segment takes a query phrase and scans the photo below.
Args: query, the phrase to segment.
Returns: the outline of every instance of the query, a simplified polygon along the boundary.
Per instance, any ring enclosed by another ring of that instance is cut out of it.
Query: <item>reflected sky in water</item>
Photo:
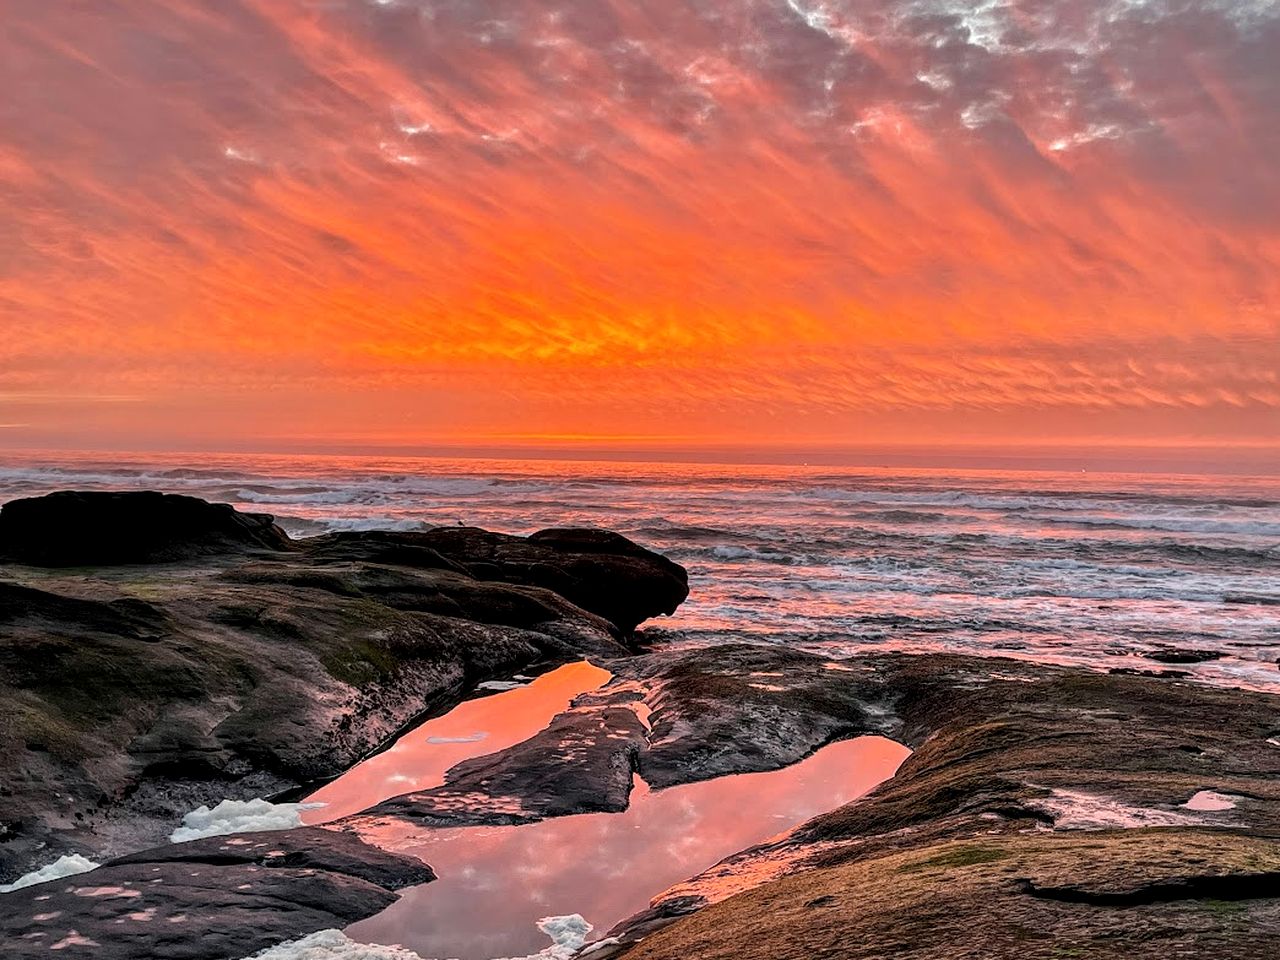
[[[601,936],[617,922],[646,907],[652,898],[737,851],[775,836],[808,819],[857,798],[894,773],[910,751],[882,737],[865,737],[830,745],[803,762],[776,772],[739,775],[653,792],[638,780],[630,808],[622,814],[587,814],[520,826],[425,829],[397,821],[383,821],[368,838],[380,844],[417,855],[431,864],[441,879],[408,891],[382,914],[348,928],[347,934],[357,941],[405,945],[425,957],[453,957],[470,960],[531,954],[547,946],[547,937],[535,927],[541,917],[579,913],[595,927],[593,937]]]
[[[323,807],[303,812],[307,823],[323,823],[358,812],[394,796],[439,785],[448,769],[467,759],[490,754],[525,740],[540,731],[579,694],[598,688],[611,678],[610,672],[583,661],[559,667],[518,688],[465,701],[445,715],[427,721],[400,738],[392,747],[363,761],[307,798],[309,803],[324,803]]]

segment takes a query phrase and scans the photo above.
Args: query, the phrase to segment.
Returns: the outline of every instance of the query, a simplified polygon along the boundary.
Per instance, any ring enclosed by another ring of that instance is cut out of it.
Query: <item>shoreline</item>
[[[455,706],[486,679],[588,654],[613,674],[601,689],[580,694],[538,734],[454,765],[442,784],[412,791],[321,827],[217,837],[124,854],[81,881],[28,887],[2,896],[3,931],[22,957],[44,956],[48,914],[97,944],[101,960],[123,957],[111,935],[137,911],[135,903],[75,893],[85,889],[135,890],[210,940],[202,959],[239,960],[255,950],[369,917],[433,873],[417,859],[379,850],[364,825],[386,817],[415,829],[546,822],[577,813],[626,810],[634,776],[656,791],[755,771],[784,770],[833,742],[871,734],[889,737],[915,750],[898,774],[861,800],[813,818],[777,840],[734,854],[605,934],[615,942],[590,956],[803,958],[839,947],[849,956],[875,957],[901,919],[843,895],[853,885],[929,913],[927,898],[952,889],[969,891],[934,920],[955,933],[941,948],[987,944],[1049,958],[1018,931],[1039,928],[1053,942],[1084,942],[1087,956],[1142,956],[1153,915],[1176,943],[1248,946],[1280,927],[1280,739],[1280,701],[1273,695],[1192,683],[1167,669],[1150,676],[1092,672],[998,657],[889,653],[841,658],[758,644],[639,648],[619,642],[630,633],[545,589],[511,582],[511,575],[547,579],[547,561],[611,571],[596,589],[654,590],[647,608],[661,613],[679,582],[669,563],[611,534],[562,532],[534,542],[482,533],[352,535],[274,551],[227,542],[221,526],[217,538],[164,544],[185,557],[88,569],[0,566],[11,622],[23,625],[19,643],[40,642],[73,622],[86,639],[110,634],[115,649],[148,656],[199,637],[208,671],[214,637],[234,637],[242,656],[291,650],[329,666],[270,675],[295,684],[303,678],[332,703],[335,682],[366,693],[329,713],[290,714],[274,696],[275,720],[301,726],[263,750],[240,732],[213,752],[207,736],[169,733],[164,765],[142,729],[123,742],[147,757],[155,779],[205,763],[204,797],[234,781],[257,784],[242,762],[255,756],[263,773],[283,759],[304,770],[319,732],[347,744],[342,771],[376,755],[433,709],[412,708],[405,680]],[[403,646],[387,646],[386,626],[431,625],[417,650],[457,658],[458,643],[440,645],[440,629],[461,630],[457,615],[438,612],[441,597],[507,623],[471,621],[457,642],[491,645],[485,660],[429,669]],[[334,614],[359,609],[358,660],[332,659]],[[216,903],[181,886],[176,863],[195,865],[219,893]],[[234,919],[270,904],[271,923],[252,933]],[[159,897],[136,885],[155,872],[173,884]],[[178,713],[227,693],[196,687]],[[1202,905],[1224,898],[1243,907],[1218,917]],[[244,616],[246,597],[278,611]],[[823,921],[798,933],[797,921],[817,909]],[[1207,790],[1220,808],[1186,807]],[[918,947],[914,957],[959,957]],[[614,596],[600,608],[624,617]],[[169,797],[169,823],[181,801]]]

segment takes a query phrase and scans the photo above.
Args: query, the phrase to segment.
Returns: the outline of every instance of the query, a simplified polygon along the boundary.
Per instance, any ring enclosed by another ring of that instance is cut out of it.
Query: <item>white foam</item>
[[[318,932],[297,940],[286,942],[259,952],[245,960],[424,960],[420,955],[400,947],[358,943],[352,940],[335,928]]]
[[[353,940],[338,930],[331,929],[318,932],[297,940],[286,942],[257,953],[244,960],[428,960],[420,955],[403,947],[360,943]],[[537,927],[551,938],[552,944],[537,953],[521,958],[500,958],[500,960],[569,960],[583,947],[593,926],[578,914],[542,918],[538,922]]]
[[[26,874],[9,884],[0,885],[0,893],[8,893],[18,889],[90,871],[101,865],[78,854],[61,856],[57,861]]]
[[[211,809],[206,804],[186,814],[181,825],[170,836],[170,842],[180,843],[207,837],[239,833],[289,829],[304,825],[301,815],[304,810],[321,808],[325,804],[311,803],[287,803],[275,804],[260,797],[246,801],[225,799]]]
[[[582,948],[593,926],[579,914],[544,917],[537,924],[538,928],[552,939],[552,945],[533,955],[518,960],[567,960]]]

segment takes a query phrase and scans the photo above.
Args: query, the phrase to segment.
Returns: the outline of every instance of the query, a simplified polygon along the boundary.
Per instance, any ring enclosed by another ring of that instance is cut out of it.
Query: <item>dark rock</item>
[[[0,508],[0,557],[15,562],[50,567],[158,563],[250,550],[289,550],[292,543],[269,515],[240,513],[227,504],[213,504],[197,498],[154,492],[91,492],[63,491],[40,497],[9,501]]]
[[[317,827],[302,827],[294,829],[211,837],[157,847],[115,859],[108,866],[200,863],[219,866],[252,865],[275,868],[315,869],[342,874],[372,883],[391,891],[428,882],[436,878],[430,866],[412,857],[393,853],[368,845],[349,833]]]
[[[446,782],[439,787],[395,797],[367,811],[369,817],[393,816],[438,826],[525,823],[552,817],[591,812],[619,812],[627,808],[637,761],[645,745],[645,728],[634,709],[626,705],[628,696],[585,695],[535,737],[502,751],[460,763],[446,773]],[[357,826],[364,813],[346,821]]]
[[[1280,606],[1280,596],[1274,595],[1252,595],[1230,594],[1223,597],[1223,602],[1228,604],[1247,605],[1274,606]]]
[[[441,527],[421,532],[354,532],[333,534],[308,541],[305,548],[318,558],[329,560],[361,560],[460,572],[479,581],[497,581],[542,587],[611,622],[624,635],[629,635],[639,623],[652,617],[671,614],[688,595],[687,574],[681,566],[617,534],[606,531],[585,529],[545,530],[524,538],[467,527]]]
[[[219,540],[181,540],[184,559],[161,565],[111,565],[85,570],[52,570],[17,564],[0,567],[0,693],[6,714],[0,737],[0,883],[28,871],[35,861],[73,850],[100,859],[156,843],[171,831],[185,812],[204,803],[273,795],[339,774],[423,714],[450,708],[476,683],[543,663],[626,654],[617,626],[542,585],[576,555],[470,530],[461,540],[441,538],[450,553],[374,535],[307,542],[295,549],[201,553]],[[602,595],[629,591],[651,611],[667,605],[667,594],[646,595],[646,583],[664,584],[667,568],[621,538],[606,544],[641,564],[640,574],[617,566],[616,582],[604,575],[596,584]],[[502,576],[483,580],[468,572],[473,564],[528,549],[544,561],[525,583],[518,564],[496,564]],[[168,503],[170,498],[148,497],[128,503]],[[64,501],[53,495],[37,501],[44,508]],[[243,518],[230,511],[233,532]]]
[[[1042,899],[1107,907],[1130,907],[1189,900],[1231,901],[1280,898],[1280,870],[1255,872],[1196,873],[1163,877],[1156,881],[1136,882],[1120,885],[1098,885],[1090,882],[1040,886],[1030,879],[1016,880],[1017,891]]]
[[[1167,648],[1144,654],[1149,659],[1168,664],[1185,664],[1205,662],[1221,659],[1223,654],[1216,651],[1174,648]]]
[[[392,854],[367,845],[352,835],[315,828],[218,837],[154,849],[113,861],[88,873],[25,888],[3,895],[0,935],[6,959],[46,958],[65,948],[71,957],[88,950],[99,960],[235,960],[271,946],[320,930],[346,925],[379,912],[396,899],[395,890],[435,879],[430,867],[414,858]]]
[[[1173,670],[1151,670],[1128,667],[1113,667],[1108,669],[1108,674],[1120,676],[1138,676],[1152,678],[1182,679],[1191,676],[1187,671]]]
[[[774,770],[795,762],[832,740],[868,733],[894,734],[897,725],[892,716],[892,692],[872,673],[858,665],[832,663],[825,658],[779,646],[744,643],[676,653],[665,652],[618,664],[618,675],[647,687],[652,729],[647,748],[639,758],[639,774],[655,789],[736,773]]]
[[[888,688],[876,673],[782,647],[743,644],[679,652],[665,651],[608,662],[615,678],[600,691],[582,695],[537,736],[499,752],[459,764],[447,773],[445,785],[389,799],[366,813],[372,817],[393,816],[437,826],[527,822],[555,816],[626,809],[635,771],[655,790],[736,773],[775,770],[798,761],[832,740],[864,733],[896,731]]]

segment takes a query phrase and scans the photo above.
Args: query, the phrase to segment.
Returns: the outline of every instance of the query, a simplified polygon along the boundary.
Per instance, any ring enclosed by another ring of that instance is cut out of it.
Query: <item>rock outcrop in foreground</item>
[[[453,768],[443,786],[393,799],[344,822],[351,831],[377,833],[388,816],[429,825],[521,822],[588,810],[624,809],[633,770],[655,788],[792,763],[836,737],[886,734],[915,748],[896,776],[864,799],[814,819],[773,842],[740,853],[654,899],[653,906],[610,931],[617,944],[591,952],[591,958],[809,960],[813,958],[1166,958],[1172,956],[1254,958],[1268,955],[1280,926],[1280,704],[1276,696],[1190,684],[1174,672],[1150,676],[1110,675],[989,658],[890,655],[834,660],[780,647],[744,645],[662,652],[611,662],[614,682],[575,701],[573,708],[532,740]],[[641,713],[652,729],[639,731]]]
[[[268,796],[337,775],[425,712],[446,709],[475,684],[540,663],[622,655],[638,621],[673,611],[689,589],[683,568],[616,535],[597,531],[551,531],[525,539],[463,527],[412,534],[356,532],[293,542],[266,518],[191,498],[146,493],[64,494],[6,504],[0,515],[0,645],[0,785],[0,883],[73,850],[97,859],[159,843],[189,809],[224,798]]]
[[[657,769],[687,776],[723,763],[716,751],[697,748],[707,734],[741,724],[750,731],[729,751],[751,756],[773,741],[764,718],[786,716],[788,676],[797,675],[804,701],[844,714],[851,733],[885,733],[915,748],[896,776],[864,799],[812,820],[776,841],[742,853],[656,899],[651,909],[611,931],[622,943],[596,959],[623,954],[630,960],[809,960],[820,957],[931,960],[1211,957],[1232,960],[1271,956],[1280,929],[1280,700],[1272,695],[1208,687],[1167,676],[1118,676],[993,659],[940,655],[871,657],[837,662],[756,647],[688,654],[652,671],[659,681],[651,753]],[[856,692],[863,708],[846,712],[838,703]]]
[[[167,541],[161,562],[80,569],[0,565],[0,694],[14,721],[0,730],[0,812],[5,879],[62,851],[136,850],[173,827],[182,812],[210,799],[268,792],[340,771],[425,709],[448,706],[468,684],[539,661],[589,654],[606,659],[614,678],[525,742],[454,767],[441,787],[403,795],[331,826],[193,841],[120,857],[95,871],[7,894],[0,901],[0,943],[20,959],[78,947],[97,956],[224,960],[381,911],[404,885],[430,881],[430,867],[364,843],[389,817],[421,826],[514,822],[626,807],[636,772],[655,788],[792,763],[838,737],[885,734],[915,749],[894,778],[867,796],[732,857],[655,898],[648,909],[617,925],[591,960],[726,960],[1080,958],[1253,960],[1273,955],[1280,932],[1280,698],[1189,683],[1175,670],[1118,676],[990,658],[897,654],[837,660],[763,644],[636,653],[625,641],[637,618],[671,610],[687,590],[681,569],[609,533],[557,530],[523,539],[452,527],[420,534],[344,534],[279,545],[252,539],[210,553],[208,536]]]
[[[3,955],[7,960],[89,955],[98,960],[234,960],[319,929],[340,927],[380,911],[396,899],[396,890],[434,880],[431,868],[412,858],[387,853],[346,835],[312,827],[228,837],[218,837],[150,850],[119,859],[88,873],[4,894],[0,931],[5,935]]]

